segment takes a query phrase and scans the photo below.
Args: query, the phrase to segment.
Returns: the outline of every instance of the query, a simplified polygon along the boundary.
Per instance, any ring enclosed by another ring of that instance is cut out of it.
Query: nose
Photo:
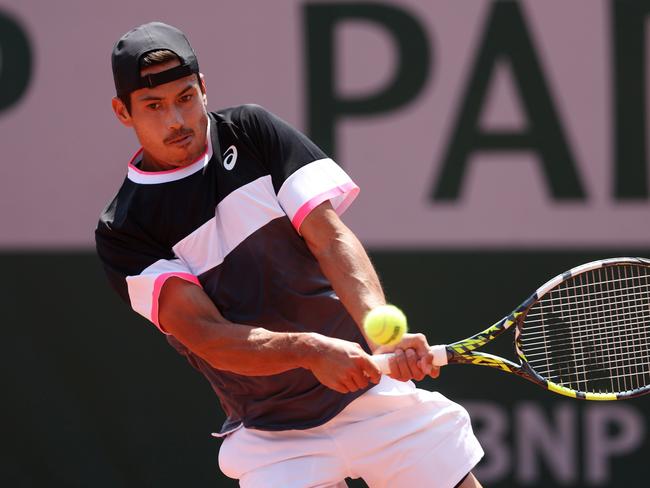
[[[168,119],[167,124],[170,130],[177,130],[184,126],[184,120],[180,111],[176,107],[172,107],[168,112]]]

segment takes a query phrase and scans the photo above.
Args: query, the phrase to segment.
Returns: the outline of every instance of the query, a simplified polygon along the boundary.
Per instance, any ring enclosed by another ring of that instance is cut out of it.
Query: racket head
[[[617,400],[635,397],[650,392],[650,259],[623,257],[600,260],[581,265],[551,279],[526,300],[510,317],[515,323],[515,352],[520,362],[520,374],[556,393],[575,398],[591,400]]]

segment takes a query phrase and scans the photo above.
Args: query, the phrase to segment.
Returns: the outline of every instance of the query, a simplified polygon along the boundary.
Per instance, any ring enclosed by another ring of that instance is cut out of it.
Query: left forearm
[[[360,325],[368,311],[377,306],[385,304],[385,297],[377,275],[362,245],[350,231],[337,235],[326,251],[316,256],[325,275],[330,281],[335,291],[356,322]]]
[[[378,277],[367,254],[362,245],[356,237],[338,218],[332,208],[324,209],[321,221],[325,224],[320,227],[318,232],[312,232],[305,236],[306,242],[319,263],[323,272],[328,279],[343,304],[361,329],[363,319],[369,310],[377,306],[385,304],[385,297]]]

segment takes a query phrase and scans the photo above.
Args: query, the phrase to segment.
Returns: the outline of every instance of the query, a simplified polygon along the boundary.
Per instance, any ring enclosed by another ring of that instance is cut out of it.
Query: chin
[[[184,155],[180,157],[177,161],[176,165],[180,167],[181,166],[186,166],[193,163],[203,154],[204,150],[194,149],[190,150],[184,151]]]

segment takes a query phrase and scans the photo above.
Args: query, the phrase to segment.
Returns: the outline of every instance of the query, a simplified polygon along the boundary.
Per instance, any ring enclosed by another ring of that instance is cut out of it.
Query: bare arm
[[[316,333],[287,333],[273,332],[263,328],[233,323],[224,318],[212,301],[200,287],[179,278],[171,277],[163,286],[159,299],[159,320],[162,327],[214,368],[233,372],[244,375],[258,376],[271,375],[297,368],[308,368],[324,385],[343,393],[365,387],[370,379],[378,382],[379,372],[358,344],[323,336]]]
[[[384,352],[395,352],[395,358],[390,361],[391,377],[404,381],[411,379],[421,380],[426,373],[434,377],[438,377],[438,368],[432,368],[432,356],[425,336],[421,334],[405,334],[404,339],[397,346],[377,348],[366,336],[362,326],[365,315],[374,307],[385,304],[385,298],[379,279],[369,258],[362,245],[356,237],[339,218],[328,200],[311,211],[302,224],[300,230],[309,248],[317,259],[323,272],[346,308],[357,324],[373,351]]]
[[[378,277],[362,245],[357,238],[340,219],[328,200],[311,211],[302,224],[300,230],[309,248],[317,259],[323,272],[330,282],[343,304],[365,336],[362,325],[365,315],[374,307],[385,304],[385,297]],[[370,346],[374,348],[373,344],[366,338]]]
[[[217,369],[232,371],[240,374],[257,375],[269,375],[304,366],[310,338],[307,334],[274,333],[263,328],[231,323],[224,318],[211,300],[200,287],[179,278],[171,277],[164,285],[159,298],[159,319],[163,328]],[[252,355],[244,353],[258,353]]]

